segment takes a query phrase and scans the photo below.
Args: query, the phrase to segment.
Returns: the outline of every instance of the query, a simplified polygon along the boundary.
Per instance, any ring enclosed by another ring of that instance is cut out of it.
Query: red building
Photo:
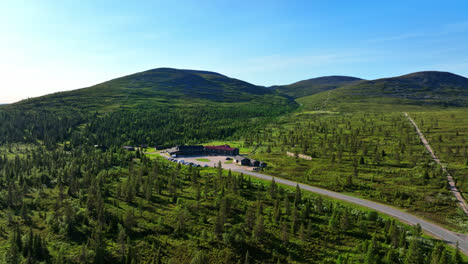
[[[220,146],[205,146],[205,152],[208,154],[230,155],[234,156],[235,155],[239,155],[239,149],[237,148],[232,148],[228,145],[224,145]]]

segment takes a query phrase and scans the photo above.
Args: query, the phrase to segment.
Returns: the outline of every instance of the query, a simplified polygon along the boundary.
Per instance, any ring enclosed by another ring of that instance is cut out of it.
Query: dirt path
[[[449,187],[451,191],[454,195],[457,200],[457,204],[462,208],[466,215],[468,215],[468,206],[457,187],[453,178],[450,173],[446,170],[445,166],[442,164],[440,160],[435,154],[429,143],[419,129],[417,125],[411,117],[405,112],[405,115],[415,128],[422,142],[430,154],[433,160],[441,166],[442,170],[446,173],[449,185]]]

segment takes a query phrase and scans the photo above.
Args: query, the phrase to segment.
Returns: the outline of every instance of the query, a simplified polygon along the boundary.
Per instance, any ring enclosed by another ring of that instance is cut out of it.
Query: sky
[[[1,0],[0,5],[0,103],[9,103],[50,93],[86,87],[121,76],[159,67],[208,70],[263,86],[286,84],[310,78],[332,75],[343,75],[371,79],[396,76],[418,71],[431,70],[447,71],[468,77],[468,1],[395,0],[389,1],[299,1],[227,0],[207,1],[203,0],[139,1],[95,1]]]

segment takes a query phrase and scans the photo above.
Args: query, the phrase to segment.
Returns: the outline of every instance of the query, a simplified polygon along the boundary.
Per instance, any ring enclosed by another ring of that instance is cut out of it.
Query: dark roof
[[[239,155],[234,157],[236,158],[234,159],[239,160],[243,160],[248,159],[242,156]]]
[[[237,149],[236,148],[232,148],[228,145],[222,145],[220,146],[205,146],[206,149],[217,150],[233,151]]]
[[[201,145],[179,145],[181,146],[177,146],[175,147],[179,150],[190,149],[203,149],[203,146]]]
[[[172,148],[171,148],[166,151],[169,153],[173,153],[178,151],[178,148],[176,147]]]

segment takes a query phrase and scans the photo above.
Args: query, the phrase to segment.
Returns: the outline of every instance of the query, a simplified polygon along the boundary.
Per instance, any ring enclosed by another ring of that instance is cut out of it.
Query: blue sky
[[[286,84],[305,79],[328,75],[345,75],[371,79],[393,76],[424,70],[440,70],[468,76],[468,1],[252,1],[127,1],[123,4],[115,4],[119,1],[36,1],[6,0],[0,2],[0,71],[2,75],[0,103],[8,103],[53,92],[85,87],[124,75],[159,67],[167,67],[211,70],[260,85]]]

